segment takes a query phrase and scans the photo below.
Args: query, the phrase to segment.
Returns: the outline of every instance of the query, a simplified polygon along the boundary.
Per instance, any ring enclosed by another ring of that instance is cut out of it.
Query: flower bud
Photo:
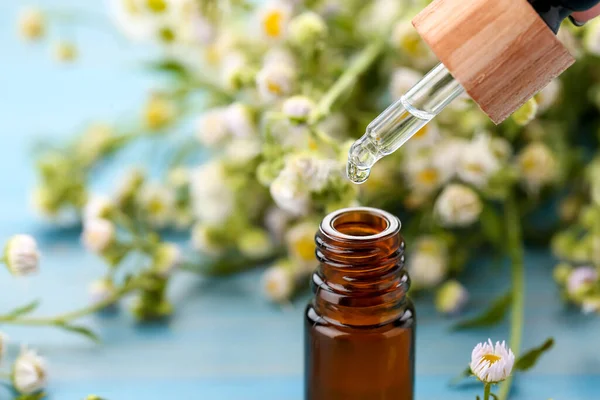
[[[306,122],[308,118],[313,111],[315,107],[315,103],[310,99],[304,96],[295,96],[287,99],[283,104],[283,112],[292,122],[301,123]]]
[[[44,35],[46,31],[46,22],[44,14],[37,8],[29,7],[21,10],[18,20],[18,30],[21,37],[26,40],[33,41],[41,39]]]
[[[154,254],[154,264],[153,269],[162,277],[168,277],[180,266],[183,260],[183,255],[181,249],[175,243],[161,243],[157,248]]]
[[[113,223],[105,219],[97,218],[85,221],[84,222],[84,227],[82,235],[82,240],[85,247],[90,251],[97,254],[102,254],[107,251],[114,242],[116,237],[116,229]]]
[[[12,382],[15,389],[21,394],[32,394],[40,391],[47,385],[47,369],[45,360],[38,356],[36,352],[25,347],[23,347],[14,364],[12,374]]]
[[[7,243],[4,250],[4,261],[12,275],[17,276],[24,276],[37,273],[39,269],[39,260],[40,256],[37,248],[37,244],[33,236],[20,234],[12,237]]]
[[[313,12],[307,11],[297,16],[290,22],[289,35],[291,42],[301,47],[307,47],[309,46],[314,47],[319,42],[325,39],[327,32],[327,26],[321,16]]]
[[[468,301],[468,293],[465,287],[456,280],[449,280],[442,285],[436,294],[435,301],[436,310],[440,313],[454,315],[460,313]]]
[[[114,297],[116,293],[116,289],[112,280],[108,279],[98,279],[90,284],[88,288],[89,300],[91,305],[95,305],[109,301],[110,299]],[[107,307],[111,306],[111,304],[107,304]]]

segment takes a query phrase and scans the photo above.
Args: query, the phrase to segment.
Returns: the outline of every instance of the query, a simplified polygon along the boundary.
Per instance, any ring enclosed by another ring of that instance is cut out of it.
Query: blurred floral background
[[[35,145],[36,186],[31,188],[31,204],[41,219],[62,229],[80,229],[83,246],[106,262],[106,271],[89,285],[90,304],[71,312],[48,318],[33,318],[34,302],[0,316],[0,323],[50,325],[96,338],[93,331],[74,322],[83,315],[115,307],[124,296],[134,296],[130,311],[138,320],[164,319],[174,310],[166,291],[172,275],[183,269],[207,276],[225,276],[253,268],[266,268],[256,284],[268,300],[284,305],[308,288],[308,277],[317,266],[313,236],[324,214],[342,207],[364,205],[389,209],[401,218],[408,251],[407,265],[412,281],[412,296],[430,292],[438,313],[457,316],[468,302],[468,291],[461,283],[464,267],[483,253],[510,256],[512,285],[508,292],[480,307],[481,315],[457,322],[459,327],[487,326],[499,322],[511,309],[511,347],[518,352],[523,321],[523,242],[550,248],[560,264],[546,267],[557,283],[556,294],[585,313],[600,313],[600,156],[598,152],[600,92],[600,20],[579,28],[565,24],[558,35],[578,62],[501,125],[495,127],[468,97],[460,98],[398,151],[377,164],[365,185],[355,186],[344,177],[348,149],[370,121],[420,79],[437,61],[411,26],[410,19],[429,2],[416,0],[282,0],[278,1],[112,0],[105,4],[115,25],[94,27],[96,18],[75,8],[57,9],[34,4],[21,7],[13,23],[28,52],[42,52],[67,68],[94,53],[94,47],[79,45],[78,34],[84,29],[102,29],[144,54],[144,62],[122,68],[136,68],[152,81],[152,90],[134,111],[117,118],[99,118],[68,134],[66,140],[42,140]],[[34,238],[21,234],[7,241],[4,260],[13,276],[29,275],[37,270],[38,254]],[[110,174],[110,189],[96,189],[115,158],[133,154],[144,161]],[[27,396],[43,388],[43,374],[32,374],[23,383],[14,372],[11,379],[17,391]],[[35,365],[35,358],[24,350],[22,356]]]

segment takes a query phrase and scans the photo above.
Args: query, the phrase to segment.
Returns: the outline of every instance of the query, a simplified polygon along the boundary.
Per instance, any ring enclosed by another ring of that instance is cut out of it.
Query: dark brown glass
[[[400,234],[400,223],[396,217],[382,210],[362,207],[339,210],[329,215],[323,221],[316,236],[316,256],[321,264],[311,279],[314,297],[307,308],[305,322],[305,400],[412,400],[414,387],[414,359],[415,313],[412,303],[406,296],[410,281],[404,267],[404,242]]]

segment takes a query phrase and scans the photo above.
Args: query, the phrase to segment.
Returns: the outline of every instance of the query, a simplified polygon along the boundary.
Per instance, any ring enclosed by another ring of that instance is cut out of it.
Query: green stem
[[[33,317],[15,318],[4,316],[0,316],[0,323],[13,325],[28,326],[50,326],[69,322],[100,311],[113,304],[121,298],[135,290],[140,289],[143,285],[138,281],[133,280],[115,292],[114,295],[101,302],[76,310],[50,317]]]
[[[521,224],[519,210],[514,194],[510,195],[505,204],[506,225],[508,249],[511,262],[512,288],[512,308],[510,338],[510,346],[515,355],[515,359],[519,357],[521,345],[524,317],[524,293],[525,289],[524,264],[524,253],[522,239]],[[513,378],[511,374],[506,380],[500,388],[499,399],[504,400],[508,399]]]
[[[362,50],[362,51],[352,63],[329,89],[321,99],[310,116],[309,121],[311,125],[318,122],[330,114],[332,107],[338,99],[350,89],[356,82],[360,75],[364,73],[373,63],[381,53],[383,51],[385,42],[383,39],[378,39]]]
[[[489,383],[485,383],[484,386],[484,400],[489,400],[490,396],[491,388],[491,384]]]

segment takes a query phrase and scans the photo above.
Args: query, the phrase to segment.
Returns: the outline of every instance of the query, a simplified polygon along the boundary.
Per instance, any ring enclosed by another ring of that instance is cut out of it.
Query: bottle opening
[[[338,210],[328,215],[323,221],[321,225],[321,231],[328,236],[332,238],[354,241],[363,241],[380,239],[390,235],[397,234],[400,228],[400,222],[397,217],[385,211],[373,208],[365,207],[357,207]]]

